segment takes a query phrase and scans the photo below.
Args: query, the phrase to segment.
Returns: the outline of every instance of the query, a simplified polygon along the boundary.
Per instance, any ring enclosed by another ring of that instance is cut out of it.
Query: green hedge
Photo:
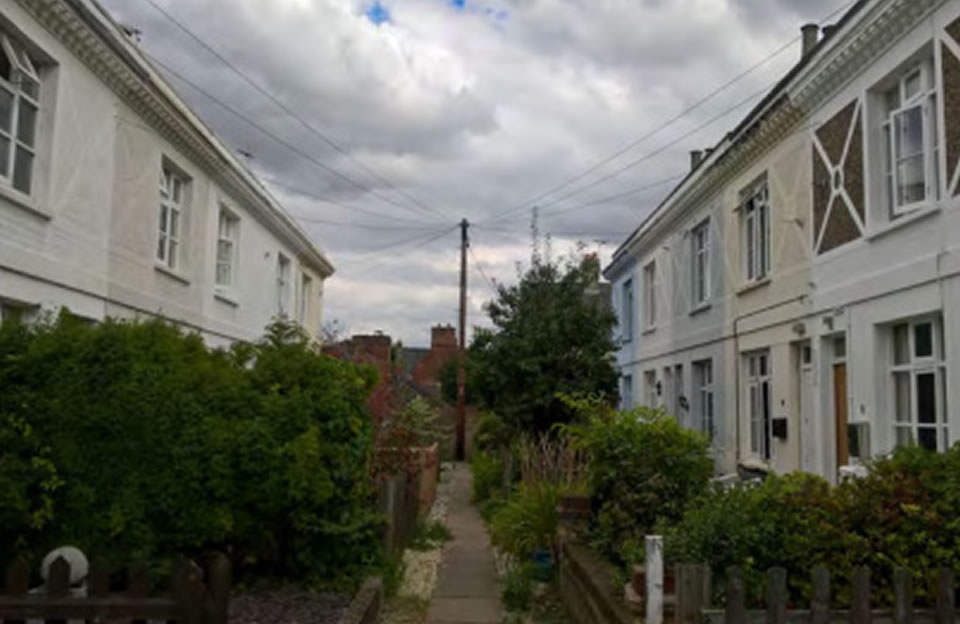
[[[713,492],[691,506],[679,522],[667,528],[667,555],[675,561],[708,562],[721,587],[725,571],[730,564],[746,568],[749,588],[756,598],[762,595],[762,573],[771,566],[782,566],[788,570],[791,593],[802,604],[810,598],[810,571],[819,563],[829,567],[837,604],[849,604],[851,573],[856,566],[869,565],[873,574],[873,599],[879,606],[892,604],[892,584],[893,570],[902,565],[913,573],[918,602],[932,602],[935,574],[940,566],[960,570],[960,445],[946,454],[937,454],[916,448],[903,448],[871,465],[868,476],[831,487],[821,478],[801,473],[769,478],[757,488]]]
[[[591,527],[595,545],[615,563],[630,564],[646,534],[660,521],[673,521],[680,518],[688,503],[706,490],[713,472],[713,464],[708,452],[709,444],[704,436],[683,427],[661,410],[639,407],[631,411],[617,412],[598,399],[567,399],[568,406],[573,407],[585,424],[566,427],[565,431],[574,437],[589,456],[588,483],[594,511]]]
[[[0,565],[19,555],[37,556],[53,546],[70,543],[118,565],[137,559],[147,561],[161,574],[177,553],[196,554],[215,547],[231,554],[241,576],[270,576],[326,583],[355,578],[379,559],[377,516],[373,513],[367,475],[372,432],[364,401],[376,381],[374,372],[315,353],[303,337],[289,326],[275,325],[259,346],[244,345],[229,352],[208,350],[198,336],[184,334],[163,322],[130,323],[110,321],[91,327],[64,315],[58,321],[29,327],[5,324],[0,332]]]

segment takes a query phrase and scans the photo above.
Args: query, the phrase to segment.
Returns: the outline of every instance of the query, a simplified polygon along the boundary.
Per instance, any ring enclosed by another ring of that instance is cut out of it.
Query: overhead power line
[[[469,253],[474,262],[474,265],[483,279],[484,279],[494,297],[495,298],[499,296],[498,290],[496,284],[487,274],[481,262],[474,252],[471,244],[468,248]]]
[[[149,53],[144,52],[145,56],[162,69],[235,117],[287,149],[310,162],[315,166],[345,182],[357,189],[370,194],[379,199],[404,210],[413,211],[411,207],[400,203],[370,187],[351,178],[332,168],[299,147],[280,137],[229,104],[204,89]]]
[[[292,185],[269,176],[257,176],[264,182],[274,187],[281,189],[291,193],[333,205],[347,211],[356,212],[413,226],[424,226],[428,228],[434,228],[441,224],[399,217],[392,215],[375,211],[357,206],[349,206],[298,186]]]
[[[494,219],[498,219],[502,215],[511,214],[516,211],[530,207],[540,200],[579,181],[670,127],[688,115],[698,110],[706,104],[792,47],[800,40],[802,36],[796,36],[759,61],[703,97],[690,106],[643,135],[585,169],[579,173],[544,191],[495,215]],[[821,25],[855,4],[855,0],[846,2],[820,20]]]
[[[423,248],[448,234],[459,227],[459,224],[441,231],[430,233],[426,236],[419,236],[412,239],[408,239],[383,247],[372,253],[364,256],[360,263],[362,266],[356,270],[357,266],[351,263],[346,264],[348,270],[338,272],[353,279],[367,274],[371,271],[382,266],[385,259],[380,256],[384,251],[392,251],[390,258],[396,257],[397,251],[402,248],[411,247]],[[371,264],[365,263],[372,258],[376,260]]]
[[[444,216],[443,213],[428,205],[401,189],[397,188],[393,182],[358,159],[348,150],[332,139],[314,125],[304,119],[273,94],[245,73],[221,53],[192,31],[183,23],[153,0],[144,0],[179,29],[221,62],[251,87],[270,101],[287,115],[320,139],[331,148],[347,158],[371,177],[404,198],[423,211],[430,212],[437,216]]]

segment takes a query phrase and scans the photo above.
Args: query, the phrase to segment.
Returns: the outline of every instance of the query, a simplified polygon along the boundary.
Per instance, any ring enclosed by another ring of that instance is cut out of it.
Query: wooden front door
[[[849,450],[848,427],[847,382],[846,363],[838,363],[833,366],[834,405],[836,425],[836,448],[837,468],[848,465],[850,459]]]

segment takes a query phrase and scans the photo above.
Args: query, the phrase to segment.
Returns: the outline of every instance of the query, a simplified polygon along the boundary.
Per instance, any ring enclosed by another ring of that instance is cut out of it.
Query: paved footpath
[[[438,572],[438,581],[426,619],[426,624],[501,624],[504,618],[500,603],[500,592],[490,540],[483,521],[477,509],[472,503],[472,474],[467,463],[453,464],[447,476],[451,481],[446,524],[454,537],[446,545]]]

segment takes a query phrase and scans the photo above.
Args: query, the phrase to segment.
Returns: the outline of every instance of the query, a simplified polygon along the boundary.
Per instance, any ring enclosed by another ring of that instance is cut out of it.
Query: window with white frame
[[[298,319],[302,325],[308,321],[310,316],[313,293],[313,281],[311,277],[305,273],[301,273],[300,290],[298,313]]]
[[[695,226],[691,232],[692,303],[695,308],[709,301],[711,292],[710,277],[710,220],[708,219]]]
[[[946,399],[946,369],[942,323],[940,317],[926,317],[896,324],[890,328],[892,343],[891,389],[894,414],[895,440],[898,446],[915,444],[933,451],[945,451],[948,447],[947,410]]]
[[[658,397],[656,371],[652,370],[649,370],[644,373],[644,380],[645,402],[648,407],[652,408],[656,408],[659,402]]]
[[[633,390],[633,379],[632,375],[624,375],[621,379],[621,410],[630,410],[634,407]]]
[[[747,395],[747,405],[750,428],[750,450],[753,455],[765,461],[771,459],[771,381],[770,356],[768,351],[761,351],[744,355],[744,360]]]
[[[656,327],[657,315],[656,284],[656,262],[652,261],[645,266],[643,272],[644,304],[644,320],[645,328],[650,329]]]
[[[927,60],[912,67],[898,76],[895,84],[883,93],[884,113],[881,129],[883,135],[885,195],[890,217],[895,218],[939,196],[939,146],[937,116],[937,93],[932,60]]]
[[[621,327],[621,337],[624,342],[632,341],[634,318],[634,303],[633,278],[627,280],[622,284],[621,291],[621,317],[620,321]]]
[[[240,220],[225,207],[221,206],[218,218],[218,232],[216,258],[216,271],[215,282],[217,286],[230,287],[235,285],[237,257],[237,247],[239,235]]]
[[[29,195],[32,189],[34,164],[36,159],[37,122],[39,107],[39,90],[40,80],[33,61],[25,48],[7,34],[0,32],[0,178],[20,192]]]
[[[284,254],[278,253],[276,272],[276,284],[277,312],[278,316],[284,317],[288,315],[288,310],[291,294],[290,288],[291,270],[291,261]]]
[[[713,441],[715,435],[714,414],[714,405],[713,374],[712,359],[693,362],[694,404],[700,429],[703,434],[707,436],[709,440]]]
[[[770,271],[770,215],[769,192],[765,175],[762,180],[755,183],[742,194],[743,200],[741,207],[741,219],[745,281],[749,283],[758,281],[767,277]]]
[[[170,269],[177,270],[180,266],[180,260],[183,214],[185,206],[185,197],[187,182],[181,175],[164,165],[161,170],[160,181],[160,204],[156,258],[158,262]]]

